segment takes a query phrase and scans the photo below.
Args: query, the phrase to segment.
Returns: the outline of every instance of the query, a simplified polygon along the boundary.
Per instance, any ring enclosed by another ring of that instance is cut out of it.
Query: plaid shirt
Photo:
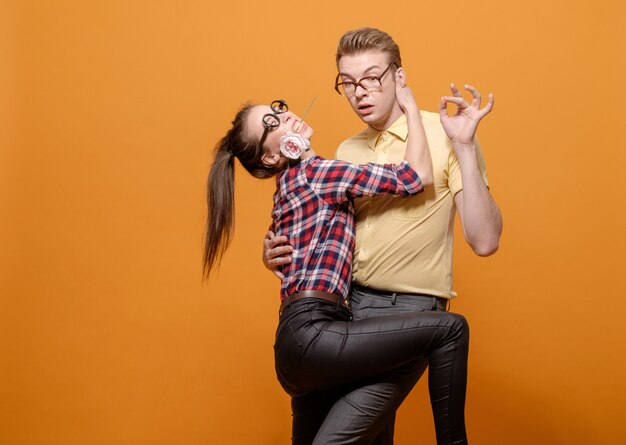
[[[291,263],[282,267],[283,278],[281,290],[281,300],[300,290],[316,290],[328,292],[344,298],[348,296],[352,267],[352,256],[354,245],[354,210],[352,199],[356,197],[393,194],[405,197],[420,192],[423,188],[419,177],[405,160],[399,165],[390,164],[386,165],[373,164],[359,165],[313,156],[278,174],[277,189],[274,195],[273,221],[270,228],[276,235],[285,235],[294,249]]]

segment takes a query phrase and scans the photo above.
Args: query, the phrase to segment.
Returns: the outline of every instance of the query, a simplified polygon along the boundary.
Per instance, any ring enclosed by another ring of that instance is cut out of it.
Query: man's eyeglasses
[[[359,86],[369,92],[379,90],[382,85],[382,79],[394,63],[391,63],[383,72],[380,76],[371,76],[365,77],[356,82],[346,81],[348,82],[339,82],[341,76],[340,72],[337,76],[335,83],[335,90],[342,96],[352,96],[355,92],[357,87]]]
[[[267,136],[268,132],[272,131],[277,128],[280,124],[280,118],[277,116],[288,111],[288,107],[287,103],[283,100],[274,100],[270,106],[273,112],[274,113],[268,113],[263,116],[262,121],[264,127],[264,131],[262,136],[258,144],[258,149],[262,151],[263,144]]]

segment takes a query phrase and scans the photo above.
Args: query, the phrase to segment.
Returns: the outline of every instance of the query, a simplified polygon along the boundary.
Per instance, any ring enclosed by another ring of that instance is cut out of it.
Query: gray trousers
[[[427,368],[428,363],[426,357],[421,357],[392,372],[366,382],[360,382],[358,386],[342,388],[325,394],[321,393],[318,408],[320,425],[314,443],[318,444],[356,444],[393,445],[395,420],[396,411]],[[419,296],[378,292],[372,289],[354,286],[351,292],[352,308],[354,321],[394,314],[425,311],[446,311],[446,301],[430,296]]]

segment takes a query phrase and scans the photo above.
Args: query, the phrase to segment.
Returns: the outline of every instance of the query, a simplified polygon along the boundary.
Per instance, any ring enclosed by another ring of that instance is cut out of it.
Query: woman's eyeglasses
[[[287,103],[283,100],[274,100],[270,105],[271,110],[272,109],[273,113],[268,113],[263,116],[262,121],[264,127],[264,131],[262,136],[258,144],[258,149],[262,151],[263,144],[267,136],[268,132],[272,131],[277,128],[280,124],[280,118],[277,116],[288,111],[288,107]]]

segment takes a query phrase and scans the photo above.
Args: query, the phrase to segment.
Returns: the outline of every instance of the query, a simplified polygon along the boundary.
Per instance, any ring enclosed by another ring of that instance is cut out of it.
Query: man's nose
[[[360,98],[364,97],[368,95],[368,91],[362,86],[361,85],[357,85],[356,84],[354,93],[355,97]]]

